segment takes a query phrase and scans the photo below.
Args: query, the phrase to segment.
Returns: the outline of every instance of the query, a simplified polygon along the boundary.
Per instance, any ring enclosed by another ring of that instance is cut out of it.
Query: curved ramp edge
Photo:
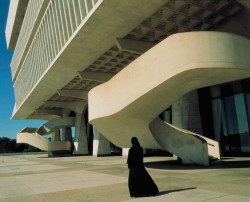
[[[42,136],[47,135],[63,127],[70,127],[75,125],[75,118],[73,117],[67,117],[63,118],[59,117],[61,118],[55,118],[49,121],[43,125],[38,128],[37,127],[36,133],[37,133]]]
[[[45,151],[70,151],[71,149],[71,142],[69,141],[51,141],[48,139],[34,132],[22,131],[21,132],[17,134],[17,143],[24,143],[29,144],[35,147]]]
[[[105,137],[116,145],[125,148],[131,146],[130,137],[137,136],[143,148],[164,149],[166,145],[161,144],[166,136],[160,135],[155,127],[152,134],[152,126],[151,122],[163,111],[180,98],[187,93],[198,88],[214,85],[231,81],[250,77],[250,40],[246,38],[232,34],[220,32],[190,32],[172,35],[151,49],[131,63],[111,79],[107,82],[92,89],[89,93],[89,120]],[[198,164],[207,165],[206,160],[196,160],[190,153],[189,160]],[[210,155],[205,151],[205,155]],[[216,146],[216,152],[219,152]],[[191,138],[193,140],[199,138]],[[198,152],[193,148],[194,152]],[[219,157],[218,153],[215,157]]]
[[[204,165],[209,165],[209,158],[220,159],[220,150],[218,142],[187,130],[181,129],[174,126],[173,125],[163,121],[159,118],[155,118],[150,124],[150,129],[153,135],[158,141],[164,149],[172,153],[181,158],[183,163],[188,164],[192,163],[196,163]]]
[[[70,151],[71,149],[71,142],[69,141],[51,141],[43,136],[50,134],[55,131],[58,130],[63,127],[67,127],[74,126],[75,124],[75,118],[73,117],[67,117],[65,118],[56,118],[49,121],[43,125],[38,128],[31,128],[27,127],[21,130],[17,135],[17,143],[24,143],[29,144],[35,147],[45,151]]]

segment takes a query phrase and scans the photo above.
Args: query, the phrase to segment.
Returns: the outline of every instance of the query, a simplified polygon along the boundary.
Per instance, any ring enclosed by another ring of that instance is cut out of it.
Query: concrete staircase
[[[17,143],[26,143],[31,145],[42,150],[51,152],[52,151],[70,151],[71,149],[72,143],[69,141],[52,141],[47,138],[42,136],[44,136],[50,134],[58,130],[63,127],[67,127],[74,126],[75,124],[75,118],[73,117],[69,117],[65,118],[56,118],[51,120],[38,128],[31,128],[27,127],[21,130],[17,135]]]
[[[248,54],[250,51],[250,40],[246,38],[233,34],[218,32],[187,32],[172,35],[146,52],[126,67],[107,82],[92,89],[89,93],[89,120],[103,135],[103,136],[116,145],[123,148],[127,148],[131,147],[131,139],[134,135],[139,139],[140,143],[143,148],[156,149],[164,149],[176,155],[181,158],[183,163],[192,164],[209,165],[209,158],[215,158],[220,159],[220,151],[218,142],[183,129],[178,128],[159,119],[158,115],[187,93],[196,89],[217,84],[250,77],[250,58]]]

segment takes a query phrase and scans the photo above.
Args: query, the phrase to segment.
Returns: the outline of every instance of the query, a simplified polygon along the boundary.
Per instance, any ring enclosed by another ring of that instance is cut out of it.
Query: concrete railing
[[[79,30],[85,23],[94,11],[99,5],[103,0],[51,0],[49,3],[33,39],[26,56],[20,68],[20,71],[17,77],[15,82],[14,87],[16,102],[17,109],[23,101],[46,71],[54,62],[57,59],[69,42],[76,34]],[[13,63],[14,66],[14,60]]]
[[[18,39],[15,49],[11,64],[10,63],[11,68],[12,76],[14,82],[19,72],[21,66],[24,60],[29,48],[32,41],[35,33],[36,33],[37,29],[45,10],[49,2],[49,0],[30,0],[27,8],[23,22]]]

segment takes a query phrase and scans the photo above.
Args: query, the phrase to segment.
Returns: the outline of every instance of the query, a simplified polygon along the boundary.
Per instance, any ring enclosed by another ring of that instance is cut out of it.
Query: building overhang
[[[49,109],[64,108],[60,106],[56,107],[47,106],[43,103],[50,101],[73,102],[78,102],[80,99],[85,100],[80,94],[76,96],[76,90],[80,90],[87,91],[105,81],[114,74],[118,72],[129,63],[118,57],[122,53],[132,56],[130,62],[155,44],[174,33],[190,31],[189,29],[196,31],[214,30],[219,24],[219,22],[225,23],[242,10],[242,6],[237,3],[230,9],[227,3],[220,2],[225,13],[218,15],[214,15],[213,11],[207,5],[197,6],[195,2],[190,8],[183,0],[183,5],[178,2],[177,8],[173,8],[173,1],[163,0],[159,1],[139,0],[132,2],[111,0],[109,1],[103,1],[96,7],[94,11],[85,22],[82,22],[72,36],[40,78],[25,97],[25,99],[21,100],[14,109],[12,120],[35,119],[34,112],[38,109]],[[90,83],[95,83],[87,88],[77,86],[83,82]],[[198,16],[205,15],[207,19],[206,23]],[[231,14],[226,16],[229,9]],[[183,10],[182,15],[178,10]],[[111,60],[116,60],[115,65]],[[139,54],[134,56],[128,54]],[[216,5],[211,5],[212,9]],[[76,89],[71,87],[76,85]],[[187,12],[191,13],[189,17]],[[72,90],[71,94],[68,90]],[[202,13],[197,8],[201,9]],[[103,68],[104,64],[107,67]],[[128,16],[128,9],[130,12]],[[130,43],[132,39],[134,42]],[[179,18],[182,20],[180,23]]]
[[[84,70],[98,58],[115,44],[116,38],[122,38],[128,34],[132,30],[146,18],[151,15],[157,10],[164,5],[167,1],[163,0],[152,3],[150,7],[148,5],[151,1],[147,0],[147,4],[144,0],[139,0],[133,3],[126,1],[103,1],[96,9],[86,22],[83,22],[53,61],[46,71],[20,105],[15,107],[11,120],[20,120],[29,119],[29,117],[34,111],[40,107],[56,93],[61,89],[77,75]],[[130,15],[127,15],[127,11],[123,9],[126,8],[130,10]],[[138,7],[143,7],[142,11],[138,12]]]
[[[10,50],[14,50],[18,39],[19,34],[22,24],[25,14],[29,0],[11,0],[10,3],[8,15],[5,32],[6,37],[7,47]]]

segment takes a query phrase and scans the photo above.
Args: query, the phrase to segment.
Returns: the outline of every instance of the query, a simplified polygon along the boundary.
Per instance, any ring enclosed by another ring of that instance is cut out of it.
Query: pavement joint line
[[[241,199],[250,201],[250,197],[247,193],[249,186],[246,181],[241,180],[250,178],[245,176],[249,173],[250,163],[250,157],[246,158],[236,158],[232,157],[231,160],[222,161],[205,169],[203,167],[188,165],[181,165],[171,159],[171,157],[144,157],[145,167],[157,184],[160,191],[166,192],[165,194],[151,198],[130,199],[127,183],[128,172],[125,157],[94,157],[88,156],[60,158],[46,158],[46,154],[41,155],[17,156],[8,156],[5,161],[15,163],[16,159],[20,164],[20,160],[25,160],[23,163],[31,161],[37,162],[37,164],[24,165],[34,169],[31,171],[8,172],[12,169],[16,169],[14,167],[3,166],[0,175],[0,201],[53,201],[59,201],[65,197],[65,201],[78,201],[82,199],[90,200],[99,202],[100,200],[112,202],[123,201],[145,201],[153,199],[155,201],[175,201],[171,199],[182,199],[186,201],[210,201],[224,199],[241,200]],[[197,188],[194,190],[185,190],[185,188],[191,186]],[[39,170],[38,166],[46,168],[49,170]],[[50,169],[54,167],[64,167],[59,169]],[[100,183],[100,180],[105,180],[105,183]],[[174,192],[167,193],[168,189]],[[22,168],[22,164],[16,167]],[[115,179],[122,179],[122,182]],[[239,191],[241,194],[234,194]],[[183,191],[173,191],[175,190],[183,190]],[[5,196],[5,200],[1,199]],[[37,179],[40,179],[38,184]],[[213,184],[213,181],[218,182]],[[206,199],[202,198],[204,195]]]

